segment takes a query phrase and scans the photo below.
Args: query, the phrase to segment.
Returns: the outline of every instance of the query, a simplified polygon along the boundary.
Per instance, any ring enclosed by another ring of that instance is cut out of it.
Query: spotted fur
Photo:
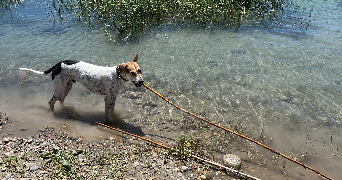
[[[54,66],[52,67],[48,70],[44,71],[44,74],[50,74],[48,73],[52,72],[51,76],[52,78],[53,81],[55,77],[55,76],[59,74],[61,72],[62,68],[61,65],[62,67],[62,63],[68,65],[70,65],[78,63],[80,61],[70,60],[64,60],[66,61],[62,61],[58,63]]]
[[[111,67],[107,67],[99,66],[80,61],[68,60],[62,61],[58,63],[47,71],[41,72],[35,70],[24,68],[20,68],[20,70],[25,70],[33,72],[37,74],[42,74],[46,75],[51,73],[52,80],[54,84],[54,94],[49,102],[49,106],[53,109],[56,101],[64,102],[65,99],[69,92],[72,88],[72,84],[78,82],[85,86],[88,89],[93,92],[101,95],[105,95],[104,102],[105,100],[105,116],[109,118],[112,114],[114,109],[116,97],[124,83],[127,81],[132,81],[137,87],[143,85],[143,79],[141,75],[141,71],[139,65],[137,64],[138,58],[138,54],[137,52],[132,62],[124,63],[117,66]]]

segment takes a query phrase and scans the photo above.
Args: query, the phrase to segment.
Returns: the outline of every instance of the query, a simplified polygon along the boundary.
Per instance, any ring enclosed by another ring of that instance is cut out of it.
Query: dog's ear
[[[133,62],[137,62],[138,60],[138,51],[133,59]]]
[[[127,73],[130,73],[130,71],[127,64],[126,63],[125,69]]]
[[[125,63],[121,64],[120,63],[119,68],[120,72],[124,72],[126,69],[128,65]]]

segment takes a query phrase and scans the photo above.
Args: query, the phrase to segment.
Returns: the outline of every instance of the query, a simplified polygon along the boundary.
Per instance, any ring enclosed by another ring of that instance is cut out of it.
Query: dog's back
[[[62,63],[68,65],[70,65],[78,63],[80,61],[72,60],[64,60],[66,61],[62,61],[56,64],[56,65],[45,71],[44,72],[45,76],[46,75],[52,72],[51,76],[52,78],[53,81],[54,79],[56,75],[57,77],[58,73],[59,75],[62,69]]]

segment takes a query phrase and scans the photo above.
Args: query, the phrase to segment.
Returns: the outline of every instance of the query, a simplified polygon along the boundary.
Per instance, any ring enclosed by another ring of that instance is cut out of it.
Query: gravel
[[[180,160],[170,154],[167,150],[151,145],[144,141],[134,139],[130,140],[131,137],[113,137],[97,142],[89,142],[80,137],[73,137],[66,133],[58,131],[53,128],[45,128],[36,135],[25,138],[17,138],[7,134],[2,133],[0,137],[0,178],[3,179],[213,179],[230,179],[228,175],[221,171],[207,165],[191,160]]]

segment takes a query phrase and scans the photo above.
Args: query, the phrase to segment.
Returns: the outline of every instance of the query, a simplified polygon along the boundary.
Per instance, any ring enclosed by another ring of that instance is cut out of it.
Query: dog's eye
[[[135,76],[137,74],[135,72],[131,72],[131,75]]]
[[[141,70],[139,69],[136,71],[140,74],[141,74]]]

